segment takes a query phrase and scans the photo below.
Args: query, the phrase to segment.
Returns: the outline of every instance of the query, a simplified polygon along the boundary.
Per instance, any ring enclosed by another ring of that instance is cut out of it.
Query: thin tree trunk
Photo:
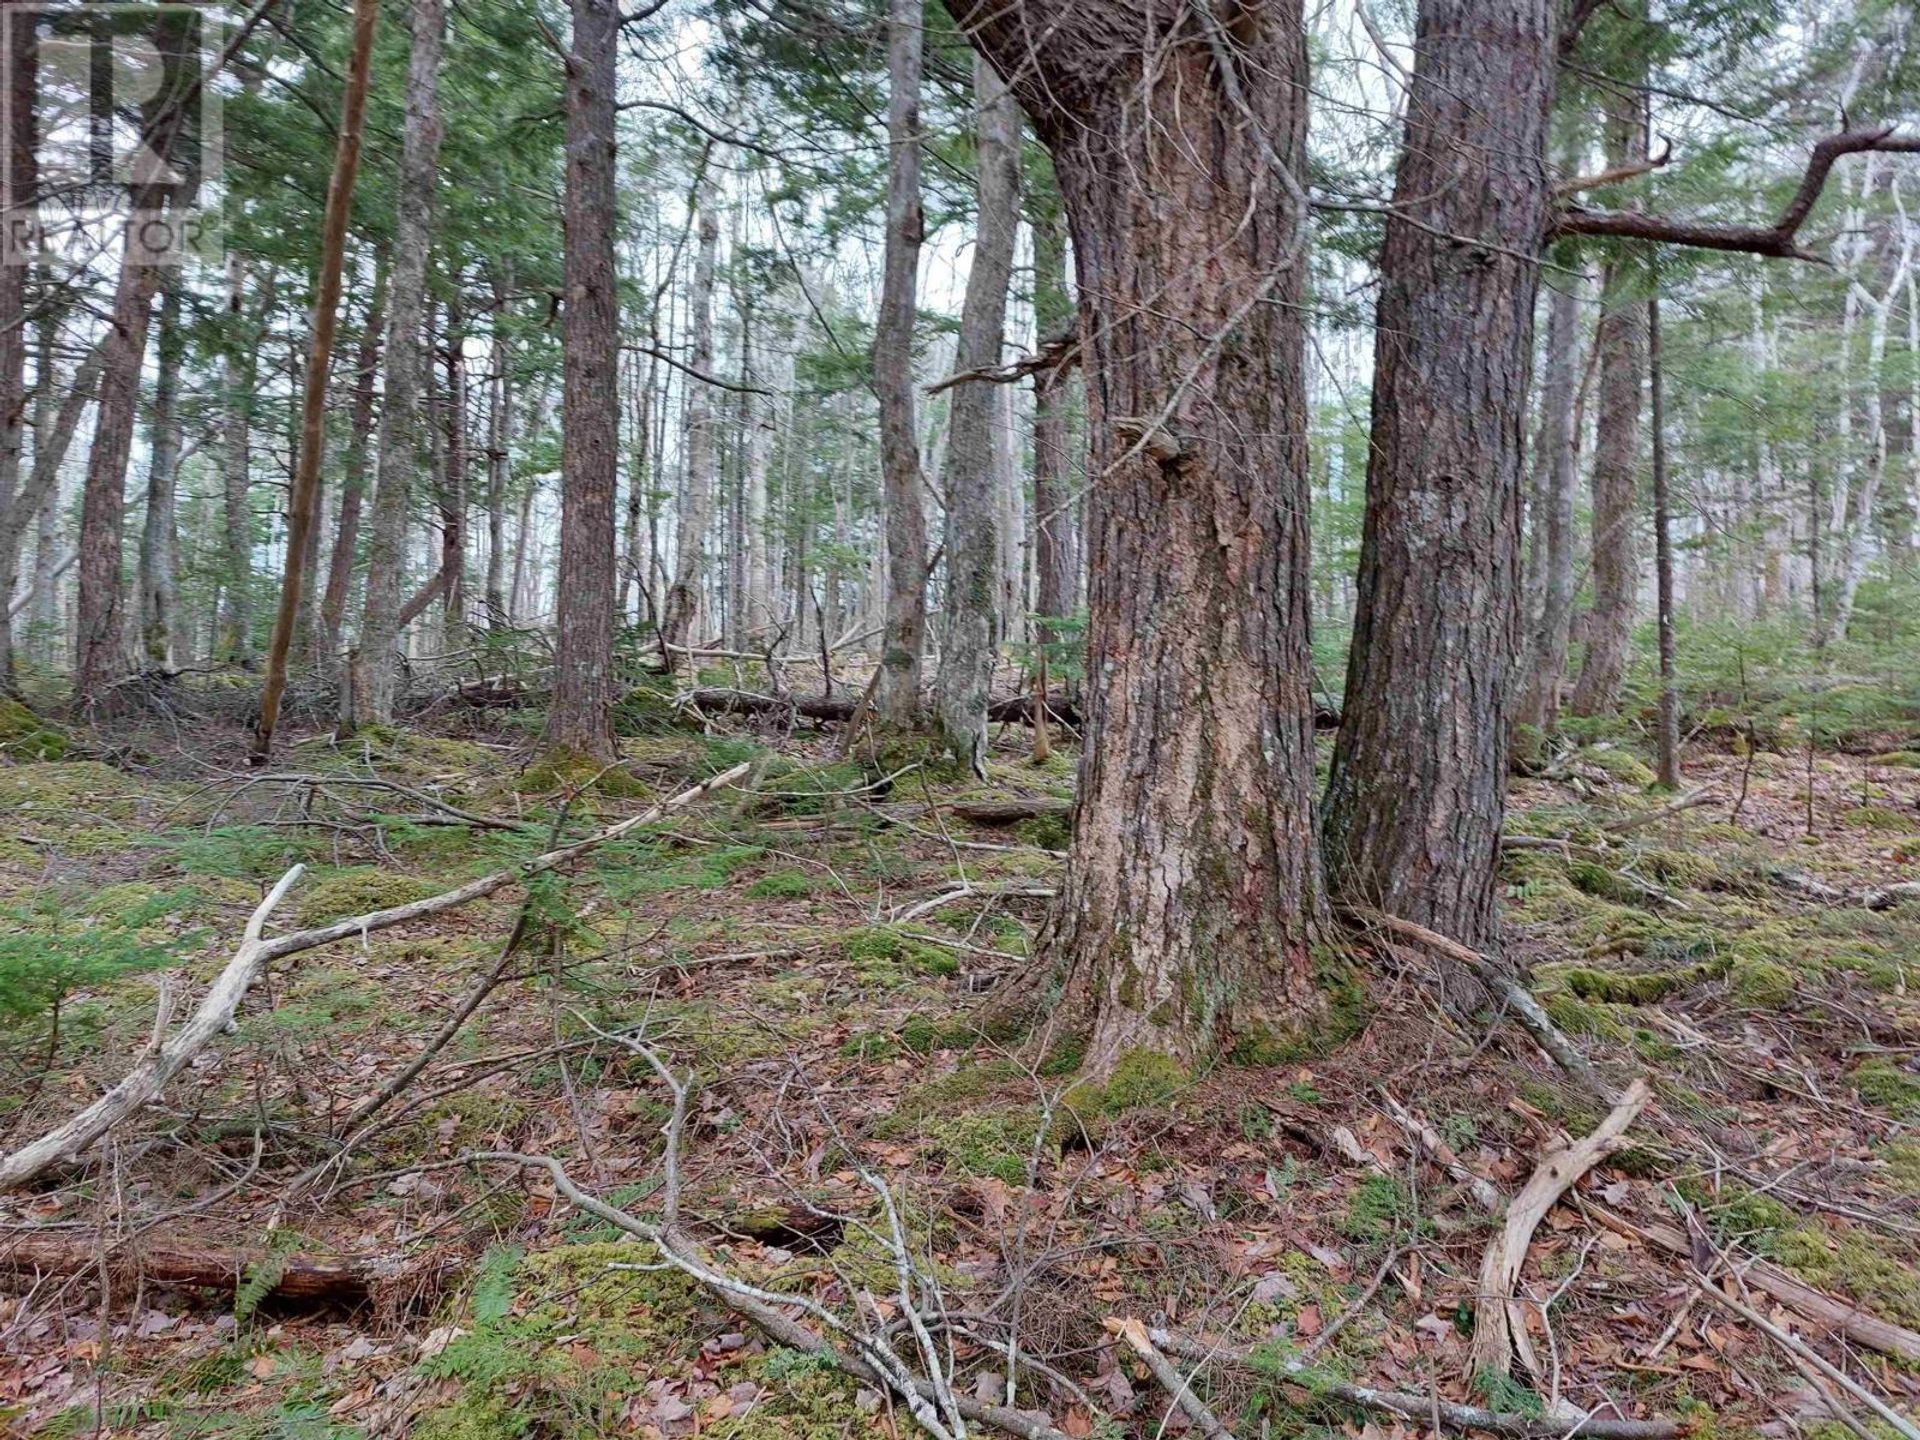
[[[373,293],[358,347],[348,443],[333,550],[330,557],[328,580],[321,608],[322,664],[335,668],[341,659],[342,633],[359,541],[369,448],[374,426],[376,383],[386,299],[387,273],[385,254],[377,255]]]
[[[1592,607],[1587,619],[1585,651],[1570,703],[1573,714],[1590,717],[1611,713],[1618,705],[1635,618],[1638,571],[1636,555],[1637,481],[1642,387],[1645,379],[1645,308],[1628,265],[1615,261],[1604,268],[1595,344],[1599,351],[1598,410],[1592,472]],[[1608,112],[1606,158],[1609,168],[1639,162],[1646,154],[1646,129],[1638,96],[1613,100]]]
[[[1497,930],[1497,870],[1506,791],[1510,683],[1523,623],[1520,533],[1526,423],[1538,265],[1553,198],[1545,148],[1554,93],[1555,0],[1421,0],[1404,145],[1382,255],[1366,502],[1353,639],[1326,804],[1325,862],[1334,891],[1484,950]],[[1473,1009],[1484,989],[1464,974],[1446,977],[1455,1002]],[[1449,236],[1465,234],[1485,243],[1465,250]]]
[[[1574,594],[1574,544],[1578,438],[1574,421],[1579,381],[1579,313],[1586,287],[1583,279],[1562,276],[1550,289],[1539,453],[1534,462],[1544,481],[1534,524],[1540,535],[1540,608],[1514,718],[1545,733],[1557,721],[1570,641]]]
[[[943,742],[957,760],[984,779],[989,688],[1000,639],[1001,518],[996,457],[998,386],[977,379],[952,387],[949,449],[945,474],[947,591],[936,693],[937,720]],[[977,236],[961,316],[955,366],[960,372],[999,365],[1003,348],[1007,294],[1019,215],[1019,114],[1009,89],[983,58],[975,64],[978,136]]]
[[[675,573],[666,599],[661,629],[669,667],[677,667],[685,656],[670,647],[692,645],[706,578],[705,547],[714,501],[714,411],[709,387],[695,376],[713,372],[713,297],[719,230],[713,182],[704,174],[696,188],[698,239],[691,297],[693,335],[689,377],[685,380],[685,472],[679,519]]]
[[[287,677],[289,653],[301,612],[303,589],[309,580],[309,538],[316,533],[320,507],[320,478],[325,442],[325,419],[333,345],[336,332],[347,233],[360,160],[361,142],[379,7],[378,0],[355,0],[353,33],[335,158],[327,195],[313,311],[313,326],[303,399],[299,450],[289,503],[285,566],[250,760],[255,767],[268,763]]]
[[[342,715],[342,730],[391,723],[397,688],[408,505],[413,475],[425,462],[420,398],[427,379],[429,352],[424,331],[426,276],[429,257],[441,135],[438,84],[444,25],[443,0],[413,0],[410,12],[411,50],[406,85],[406,125],[403,133],[390,290],[385,379],[361,623],[349,667],[348,692]]]
[[[572,0],[573,31],[567,65],[567,160],[564,327],[563,500],[555,680],[545,739],[555,751],[610,763],[617,755],[610,719],[615,693],[613,642],[618,585],[615,532],[618,479],[618,320],[615,261],[615,64],[620,22],[617,0]]]
[[[1675,605],[1671,507],[1667,467],[1660,301],[1657,295],[1647,301],[1647,332],[1649,372],[1650,428],[1656,564],[1658,662],[1660,686],[1656,750],[1658,782],[1669,789],[1679,788],[1680,713],[1675,650]]]
[[[1300,6],[1291,0],[1241,9],[1227,34],[1208,7],[1151,3],[1150,28],[1121,0],[949,0],[970,38],[1012,82],[1053,158],[1073,230],[1089,418],[1087,726],[1072,851],[1044,944],[1067,986],[1056,1012],[1091,1029],[1085,1064],[1097,1075],[1140,1047],[1191,1060],[1222,1050],[1264,1055],[1266,1039],[1315,1010],[1308,955],[1324,924],[1315,820],[1303,320],[1308,215],[1304,189],[1307,56]],[[1206,35],[1144,51],[1138,37],[1190,26]]]
[[[927,527],[917,431],[914,356],[918,264],[924,229],[921,193],[920,105],[923,69],[924,19],[920,0],[891,0],[888,35],[888,124],[889,163],[883,280],[874,340],[874,372],[878,402],[887,576],[881,661],[874,702],[881,725],[898,731],[918,727],[922,715],[921,682],[926,639]]]
[[[176,492],[182,445],[182,428],[177,406],[184,338],[180,330],[181,288],[177,277],[165,286],[156,341],[158,368],[151,412],[151,455],[138,564],[139,621],[144,662],[163,671],[174,669],[175,606]]]

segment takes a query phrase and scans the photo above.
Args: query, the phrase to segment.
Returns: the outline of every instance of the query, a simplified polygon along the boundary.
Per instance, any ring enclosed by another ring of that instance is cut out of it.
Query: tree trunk
[[[285,563],[250,762],[257,767],[269,761],[295,628],[301,614],[303,590],[313,573],[309,568],[309,541],[317,532],[329,378],[338,314],[347,233],[360,160],[362,134],[380,0],[355,0],[352,38],[335,158],[326,200],[301,417],[299,448],[289,502]]]
[[[714,188],[704,169],[696,191],[698,239],[691,297],[693,335],[690,368],[694,373],[686,378],[684,483],[679,518],[675,574],[665,602],[661,630],[669,667],[677,667],[685,656],[670,647],[694,644],[693,626],[699,614],[705,577],[704,550],[714,502],[714,413],[709,387],[696,376],[713,372],[713,295],[718,243],[718,224]]]
[[[373,293],[358,347],[348,443],[337,522],[327,584],[321,608],[322,664],[337,667],[341,657],[342,633],[358,545],[364,499],[368,452],[374,424],[375,388],[386,299],[387,269],[384,254],[377,256]]]
[[[1205,7],[1068,0],[952,0],[950,8],[1016,90],[1053,156],[1074,236],[1089,409],[1087,737],[1081,763],[1074,842],[1045,946],[1067,973],[1063,1013],[1092,1027],[1086,1065],[1098,1075],[1136,1047],[1193,1060],[1222,1049],[1261,1055],[1263,1037],[1314,1012],[1308,950],[1325,923],[1316,837],[1309,628],[1304,359],[1306,44],[1298,3],[1243,7],[1226,34]]]
[[[1616,260],[1604,267],[1595,344],[1599,351],[1598,410],[1592,472],[1592,608],[1588,617],[1582,666],[1569,703],[1574,714],[1589,717],[1611,713],[1617,706],[1632,636],[1638,578],[1636,553],[1637,479],[1642,385],[1645,378],[1645,307],[1629,265]],[[1646,154],[1646,130],[1638,95],[1612,101],[1606,122],[1608,168],[1639,162]]]
[[[956,384],[951,391],[949,444],[945,472],[947,585],[936,696],[937,721],[943,742],[956,759],[984,779],[989,687],[1000,641],[1001,513],[995,440],[999,422],[999,387],[983,379]],[[955,360],[956,372],[998,366],[1004,342],[1006,304],[1019,216],[1019,114],[1011,91],[984,58],[974,66],[978,112],[978,183],[977,236],[963,303]]]
[[[390,287],[386,367],[362,617],[349,667],[348,694],[342,716],[342,730],[391,723],[398,680],[398,649],[406,550],[406,527],[412,476],[426,461],[420,405],[430,359],[424,332],[425,295],[441,134],[438,87],[444,23],[442,0],[414,0],[409,13],[411,38]]]
[[[1676,674],[1674,572],[1665,429],[1660,303],[1657,295],[1647,300],[1647,319],[1652,477],[1656,562],[1658,668],[1660,685],[1656,749],[1658,782],[1669,790],[1679,787],[1680,708]]]
[[[553,750],[609,763],[617,756],[611,721],[615,692],[613,641],[618,583],[615,546],[618,424],[618,319],[615,268],[615,65],[620,22],[617,0],[572,0],[573,29],[567,73],[563,446],[563,504],[554,689],[545,737]],[[703,211],[703,251],[711,285],[710,209]],[[712,361],[709,335],[706,362],[695,361],[704,371]]]
[[[920,676],[927,646],[927,522],[914,401],[914,330],[925,219],[920,206],[920,105],[925,19],[920,0],[893,0],[887,31],[887,241],[874,336],[874,388],[879,399],[879,466],[887,528],[887,603],[874,702],[879,722],[892,730],[911,730],[920,724]]]
[[[1040,642],[1053,643],[1059,632],[1045,620],[1070,616],[1074,610],[1073,498],[1070,494],[1065,369],[1056,366],[1041,370],[1035,377],[1033,433],[1034,561],[1036,572],[1036,611],[1041,618]],[[1050,190],[1032,208],[1035,328],[1041,344],[1065,334],[1073,315],[1066,284],[1066,233],[1056,193]]]
[[[254,662],[252,597],[251,424],[256,367],[254,334],[246,310],[246,272],[244,260],[232,258],[228,299],[229,328],[222,365],[224,432],[222,439],[222,602],[219,640],[214,659],[251,669]]]
[[[1404,147],[1382,253],[1366,500],[1352,648],[1326,803],[1325,858],[1335,892],[1485,950],[1497,929],[1497,869],[1506,790],[1510,682],[1522,626],[1521,502],[1538,262],[1553,199],[1545,150],[1554,91],[1554,0],[1421,0]],[[1455,1001],[1477,1003],[1480,987],[1462,985]]]
[[[1586,286],[1582,279],[1564,276],[1552,285],[1549,304],[1539,446],[1535,463],[1543,478],[1542,502],[1533,520],[1540,537],[1540,607],[1514,719],[1545,732],[1557,722],[1569,647],[1574,595],[1574,545],[1578,436],[1574,422],[1579,380],[1579,314]]]
[[[158,367],[151,411],[151,455],[137,573],[139,621],[143,662],[164,671],[174,669],[176,513],[176,482],[182,447],[182,428],[177,406],[184,337],[180,331],[181,289],[177,276],[164,289],[156,341]]]

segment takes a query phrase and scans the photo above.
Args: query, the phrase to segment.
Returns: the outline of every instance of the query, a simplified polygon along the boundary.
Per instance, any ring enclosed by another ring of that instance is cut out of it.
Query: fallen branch
[[[1644,1079],[1635,1079],[1609,1114],[1589,1136],[1553,1153],[1537,1168],[1508,1209],[1503,1226],[1483,1254],[1478,1289],[1479,1301],[1471,1350],[1471,1369],[1473,1374],[1509,1374],[1515,1346],[1523,1347],[1523,1357],[1537,1374],[1527,1346],[1524,1308],[1512,1296],[1538,1224],[1564,1193],[1598,1162],[1623,1146],[1625,1133],[1652,1096]]]
[[[1770,1261],[1758,1260],[1741,1268],[1743,1281],[1806,1318],[1842,1333],[1858,1344],[1913,1363],[1920,1363],[1920,1335],[1822,1292]],[[1659,1222],[1635,1222],[1591,1201],[1582,1201],[1583,1210],[1602,1225],[1620,1235],[1650,1245],[1672,1255],[1690,1259],[1694,1251],[1683,1231]]]
[[[167,1043],[150,1052],[111,1090],[66,1122],[0,1160],[0,1193],[28,1182],[53,1165],[80,1153],[116,1124],[156,1098],[171,1078],[230,1022],[237,1007],[263,965],[280,958],[454,909],[567,863],[747,775],[751,762],[734,766],[636,815],[584,838],[434,896],[271,939],[261,936],[267,919],[303,870],[297,864],[279,881],[250,919],[240,947],[193,1015]]]
[[[1149,1328],[1148,1336],[1159,1349],[1192,1361],[1225,1363],[1256,1374],[1286,1376],[1309,1391],[1351,1405],[1391,1414],[1423,1426],[1433,1422],[1456,1431],[1477,1431],[1520,1440],[1674,1440],[1690,1432],[1690,1423],[1663,1419],[1639,1420],[1590,1417],[1577,1421],[1521,1415],[1441,1400],[1436,1396],[1391,1391],[1333,1379],[1300,1359],[1278,1356],[1269,1351],[1190,1339],[1161,1328]]]
[[[1621,1098],[1565,1034],[1554,1023],[1531,992],[1491,959],[1456,941],[1420,925],[1366,906],[1345,906],[1346,914],[1360,923],[1380,928],[1466,967],[1507,1003],[1520,1023],[1554,1062],[1588,1090],[1614,1104]]]
[[[1234,1440],[1232,1433],[1194,1392],[1179,1371],[1152,1342],[1138,1318],[1107,1317],[1103,1323],[1105,1328],[1125,1341],[1145,1364],[1148,1370],[1181,1410],[1209,1440]]]

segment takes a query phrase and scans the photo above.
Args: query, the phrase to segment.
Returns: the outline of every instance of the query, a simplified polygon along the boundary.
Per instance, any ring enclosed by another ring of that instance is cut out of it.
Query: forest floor
[[[1508,853],[1508,943],[1551,1013],[1616,1084],[1646,1073],[1657,1095],[1624,1149],[1585,1176],[1534,1237],[1520,1284],[1536,1376],[1466,1376],[1481,1257],[1498,1222],[1388,1114],[1397,1101],[1418,1112],[1475,1176],[1511,1197],[1561,1137],[1587,1134],[1608,1107],[1572,1084],[1509,1020],[1467,1025],[1432,1006],[1424,955],[1365,939],[1321,964],[1330,1017],[1283,1062],[1190,1075],[1143,1062],[1103,1087],[1076,1086],[1071,1045],[988,1039],[969,1020],[998,980],[1024,970],[1067,835],[1060,814],[986,826],[944,809],[954,801],[1068,798],[1072,755],[1031,764],[1020,728],[1003,734],[986,787],[842,762],[832,734],[662,733],[627,741],[632,782],[562,801],[512,717],[488,713],[434,732],[291,745],[273,781],[245,773],[239,733],[166,734],[111,755],[0,764],[0,956],[66,966],[55,1034],[44,1011],[0,1016],[0,1152],[44,1130],[120,1076],[150,1038],[163,963],[205,981],[223,965],[263,890],[295,860],[310,866],[276,925],[315,924],[435,892],[627,814],[743,758],[763,761],[748,781],[604,847],[537,892],[521,949],[500,966],[520,891],[285,960],[247,998],[235,1031],[217,1041],[104,1151],[1,1202],[0,1428],[47,1435],[507,1438],[624,1435],[750,1440],[912,1433],[889,1399],[807,1356],[777,1348],[691,1283],[557,1196],[545,1173],[458,1158],[475,1150],[552,1154],[581,1185],[643,1215],[658,1207],[668,1094],[643,1059],[600,1033],[637,1031],[697,1082],[685,1137],[683,1219],[733,1273],[853,1315],[898,1319],[872,1175],[885,1178],[967,1392],[1003,1400],[1009,1337],[1018,1337],[1017,1397],[1075,1436],[1178,1432],[1191,1424],[1102,1323],[1121,1316],[1255,1350],[1247,1366],[1187,1367],[1235,1434],[1416,1434],[1426,1428],[1331,1399],[1316,1375],[1531,1412],[1681,1417],[1702,1433],[1845,1435],[1827,1380],[1765,1330],[1701,1295],[1687,1269],[1765,1257],[1847,1308],[1920,1329],[1920,902],[1881,910],[1810,896],[1920,878],[1920,754],[1689,753],[1686,779],[1712,800],[1673,812],[1628,748],[1585,746],[1515,788],[1511,832],[1566,841]],[[1920,1399],[1920,1364],[1884,1356],[1754,1292],[1752,1305],[1910,1415]],[[292,1270],[324,1256],[380,1262],[367,1304],[312,1306],[276,1293]],[[419,1077],[368,1121],[347,1120],[426,1045],[477,979],[499,967],[501,980]],[[220,1289],[167,1289],[140,1261],[160,1249],[229,1257],[245,1277]],[[420,797],[527,828],[475,828]],[[1661,1224],[1686,1232],[1686,1257],[1660,1248]]]

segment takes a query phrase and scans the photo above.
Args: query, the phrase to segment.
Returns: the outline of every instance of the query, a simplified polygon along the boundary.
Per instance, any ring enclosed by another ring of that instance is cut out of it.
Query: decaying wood
[[[191,1018],[163,1045],[148,1052],[118,1084],[78,1114],[0,1160],[0,1193],[27,1183],[58,1162],[77,1155],[121,1121],[155,1099],[174,1075],[226,1026],[263,965],[280,958],[454,909],[567,863],[746,776],[752,765],[744,762],[612,826],[516,865],[431,897],[269,939],[263,937],[264,924],[303,870],[297,864],[282,877],[250,919],[240,947]]]
[[[1920,1334],[1874,1315],[1853,1304],[1826,1294],[1771,1262],[1760,1259],[1742,1266],[1742,1278],[1749,1287],[1762,1292],[1809,1320],[1842,1333],[1857,1344],[1914,1363],[1920,1363]],[[1590,1201],[1583,1203],[1583,1210],[1605,1228],[1678,1257],[1691,1258],[1692,1248],[1683,1232],[1660,1222],[1634,1222]]]
[[[376,1285],[401,1273],[402,1266],[382,1264],[366,1257],[323,1257],[300,1253],[266,1257],[242,1250],[145,1241],[103,1248],[93,1237],[66,1235],[58,1237],[32,1236],[0,1244],[0,1275],[24,1278],[81,1276],[98,1272],[102,1264],[116,1293],[129,1293],[136,1283],[166,1289],[233,1290],[255,1265],[274,1279],[266,1294],[273,1299],[354,1306],[368,1300]]]
[[[1483,1432],[1519,1440],[1674,1440],[1690,1432],[1690,1423],[1664,1419],[1637,1420],[1594,1417],[1578,1420],[1529,1416],[1440,1400],[1435,1396],[1392,1391],[1333,1379],[1300,1359],[1274,1356],[1271,1351],[1185,1337],[1161,1328],[1148,1328],[1148,1337],[1158,1349],[1185,1359],[1222,1364],[1261,1374],[1291,1376],[1305,1389],[1351,1405],[1391,1414],[1420,1426],[1435,1424],[1451,1430]]]
[[[1152,1375],[1183,1412],[1209,1440],[1234,1440],[1232,1433],[1194,1392],[1179,1371],[1153,1343],[1142,1323],[1136,1318],[1109,1317],[1103,1322],[1107,1331],[1123,1339],[1145,1364]]]
[[[1624,1134],[1652,1097],[1645,1079],[1636,1078],[1609,1114],[1590,1135],[1546,1157],[1508,1208],[1503,1226],[1483,1254],[1478,1291],[1479,1301],[1471,1350],[1471,1372],[1509,1374],[1515,1346],[1526,1346],[1525,1307],[1512,1296],[1536,1227],[1560,1197],[1592,1167],[1624,1144]]]

